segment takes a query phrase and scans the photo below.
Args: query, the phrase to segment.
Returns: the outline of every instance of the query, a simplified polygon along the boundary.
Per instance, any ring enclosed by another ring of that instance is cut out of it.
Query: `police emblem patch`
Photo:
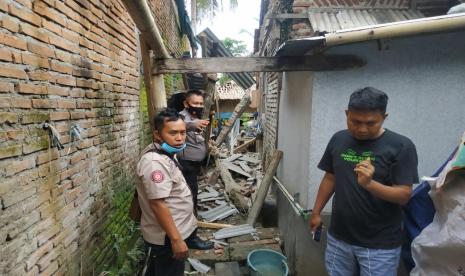
[[[151,177],[152,181],[156,183],[160,183],[164,180],[164,176],[163,172],[160,171],[160,170],[156,170],[152,172]]]

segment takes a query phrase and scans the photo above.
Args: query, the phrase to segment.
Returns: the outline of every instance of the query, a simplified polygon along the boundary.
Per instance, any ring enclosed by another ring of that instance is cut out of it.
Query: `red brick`
[[[43,19],[42,22],[43,29],[44,28],[52,32],[61,36],[62,34],[62,27],[52,22],[45,19]]]
[[[22,63],[21,53],[19,52],[14,52],[12,53],[13,57],[13,61],[14,63],[18,63],[18,64]]]
[[[51,71],[41,70],[34,70],[36,71],[31,71],[27,73],[29,77],[30,80],[35,81],[42,81],[55,82],[56,75],[50,72]]]
[[[23,98],[11,98],[10,101],[10,107],[15,108],[22,108],[27,109],[32,108],[32,103],[31,99]]]
[[[47,18],[48,18],[62,26],[66,26],[66,18],[43,3],[39,2],[35,2],[34,5],[33,10],[37,13]]]
[[[68,29],[80,34],[84,34],[84,28],[78,23],[72,20],[68,20],[67,23],[67,27]]]
[[[49,86],[51,85],[47,86],[47,92],[50,96],[51,95],[68,96],[69,92],[69,88],[65,87],[57,86]]]
[[[70,41],[77,42],[79,41],[80,35],[78,33],[65,29],[63,29],[63,38],[64,38]]]
[[[76,86],[76,78],[71,76],[59,76],[56,78],[56,82],[59,84],[70,86]]]
[[[76,107],[76,103],[75,101],[63,100],[58,100],[58,108],[65,109],[75,109]]]
[[[47,59],[45,58],[40,57],[34,54],[26,53],[22,53],[21,55],[22,59],[22,63],[38,67],[45,68],[49,68],[49,63]]]
[[[80,15],[75,12],[70,8],[60,1],[55,1],[55,8],[64,14],[69,18],[75,21],[76,21],[79,19]]]
[[[50,120],[55,121],[63,120],[67,120],[71,117],[70,116],[69,112],[63,112],[59,111],[61,112],[51,112],[50,115]]]
[[[0,48],[0,60],[10,62],[14,59],[13,58],[12,51],[10,49],[4,48]]]
[[[28,113],[23,115],[22,118],[21,123],[24,124],[35,123],[39,123],[49,120],[49,114],[47,113],[33,112],[35,113]]]
[[[0,82],[0,93],[5,93],[14,92],[14,84],[12,83],[4,82]]]
[[[69,95],[74,98],[81,98],[85,97],[86,93],[83,89],[78,88],[74,88],[71,90],[70,91]]]
[[[54,51],[49,45],[45,44],[41,44],[33,42],[29,42],[27,43],[28,49],[29,51],[37,54],[44,57],[50,57],[54,58],[55,57],[55,53]]]
[[[77,104],[77,108],[81,108],[88,109],[93,107],[92,102],[90,101],[78,101]]]
[[[68,64],[59,62],[54,60],[53,59],[50,63],[52,71],[53,70],[62,73],[68,74],[72,74],[73,72],[73,67]]]
[[[23,83],[18,83],[16,86],[16,90],[18,93],[27,94],[46,94],[46,90],[44,86],[38,85],[29,84]]]
[[[35,167],[35,162],[34,158],[27,158],[29,159],[20,160],[11,162],[6,169],[6,172],[7,176],[10,176],[31,168]]]
[[[73,165],[77,163],[81,160],[86,158],[86,153],[82,152],[76,154],[70,159],[70,163]]]
[[[84,112],[80,112],[80,111],[78,112],[70,112],[71,118],[71,119],[75,120],[73,119],[82,119],[86,117],[86,113]]]
[[[53,36],[54,37],[50,37],[50,43],[54,45],[59,48],[75,53],[79,53],[79,48],[78,44],[75,44],[67,40],[66,40],[61,37]]]
[[[76,86],[81,87],[89,88],[93,88],[93,81],[91,80],[79,78],[77,78]]]
[[[59,156],[59,151],[55,148],[54,148],[49,151],[42,153],[38,154],[36,160],[37,165],[40,165],[50,161],[56,160]]]
[[[13,4],[9,4],[9,13],[14,16],[18,17],[23,20],[37,26],[40,26],[41,20],[40,16],[31,12],[24,8],[21,8]]]
[[[72,54],[65,52],[61,50],[56,50],[55,52],[57,59],[66,63],[71,63],[73,62],[73,58]]]
[[[32,9],[32,4],[31,0],[15,0],[15,2],[22,4],[24,6],[29,9]]]
[[[13,47],[19,49],[23,50],[27,50],[27,43],[26,41],[11,35],[4,33],[0,32],[0,42],[5,45]]]
[[[49,41],[49,35],[43,30],[37,28],[29,24],[23,23],[21,23],[20,26],[21,33],[22,33],[35,38],[43,42],[48,43]]]
[[[57,107],[57,103],[55,100],[45,99],[32,99],[32,104],[34,108],[43,108],[47,109],[51,108],[55,108]]]
[[[0,112],[0,123],[6,123],[4,122],[11,123],[17,123],[18,121],[18,115],[16,113],[12,112]]]
[[[14,78],[23,79],[27,79],[27,75],[25,71],[22,69],[8,65],[4,65],[0,66],[0,76]]]
[[[0,10],[7,12],[8,12],[8,6],[6,1],[0,1]]]
[[[9,30],[10,31],[15,33],[19,31],[19,26],[18,22],[12,19],[12,17],[8,16],[4,16],[2,19],[2,27]]]

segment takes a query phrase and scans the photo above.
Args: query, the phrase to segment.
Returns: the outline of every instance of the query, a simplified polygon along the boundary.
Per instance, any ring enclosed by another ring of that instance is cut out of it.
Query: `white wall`
[[[465,32],[391,40],[389,50],[378,51],[377,42],[371,42],[333,48],[330,53],[354,54],[367,60],[367,65],[359,69],[336,72],[317,72],[314,77],[311,124],[312,130],[310,140],[310,160],[309,205],[313,205],[322,173],[316,167],[328,141],[335,131],[346,128],[344,111],[347,107],[349,96],[355,89],[366,86],[373,86],[386,92],[389,96],[388,111],[389,115],[385,127],[411,138],[417,147],[419,159],[419,176],[432,174],[449,155],[458,142],[465,128]]]
[[[328,52],[336,54],[354,54],[365,59],[368,64],[361,68],[335,72],[299,72],[285,73],[280,101],[278,136],[278,147],[284,154],[277,175],[292,194],[300,193],[300,203],[309,208],[313,207],[320,180],[323,173],[316,167],[330,138],[336,131],[346,128],[345,113],[349,96],[355,89],[366,86],[373,86],[385,91],[391,97],[387,108],[390,115],[384,126],[409,137],[413,140],[417,147],[419,158],[419,175],[430,175],[445,160],[456,145],[465,129],[465,30],[463,32],[403,39],[390,40],[390,50],[379,51],[376,42],[372,42],[336,47]],[[282,196],[278,196],[279,227],[283,235],[286,254],[295,275],[324,275],[323,258],[325,235],[320,243],[311,241],[307,221],[293,214],[288,202]],[[324,211],[330,211],[330,202]],[[326,214],[323,219],[328,220]]]

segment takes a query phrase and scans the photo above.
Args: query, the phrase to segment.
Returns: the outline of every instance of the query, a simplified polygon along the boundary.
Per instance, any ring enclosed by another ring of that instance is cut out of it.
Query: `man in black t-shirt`
[[[331,220],[325,257],[326,267],[329,275],[381,275],[379,276],[396,275],[400,256],[401,235],[401,206],[407,203],[410,197],[412,183],[418,183],[417,165],[418,161],[415,146],[410,139],[382,127],[383,123],[387,116],[386,111],[388,96],[383,92],[370,86],[356,91],[351,95],[346,113],[348,129],[340,131],[333,135],[318,166],[325,174],[321,182],[310,221],[310,227],[314,232],[321,224],[320,212],[334,194]]]

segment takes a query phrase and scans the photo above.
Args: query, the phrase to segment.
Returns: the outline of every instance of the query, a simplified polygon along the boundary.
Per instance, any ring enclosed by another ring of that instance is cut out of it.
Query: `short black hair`
[[[186,93],[186,99],[192,96],[193,95],[201,96],[204,97],[204,93],[200,90],[194,89],[190,89],[192,90],[188,90]]]
[[[163,129],[165,122],[178,121],[179,119],[184,120],[184,117],[180,114],[174,109],[170,108],[166,108],[161,111],[155,116],[153,121],[155,130],[159,131],[159,132]]]
[[[365,111],[378,111],[385,115],[386,112],[388,100],[388,97],[386,93],[382,91],[372,87],[366,87],[355,90],[351,95],[348,106],[348,110]]]

